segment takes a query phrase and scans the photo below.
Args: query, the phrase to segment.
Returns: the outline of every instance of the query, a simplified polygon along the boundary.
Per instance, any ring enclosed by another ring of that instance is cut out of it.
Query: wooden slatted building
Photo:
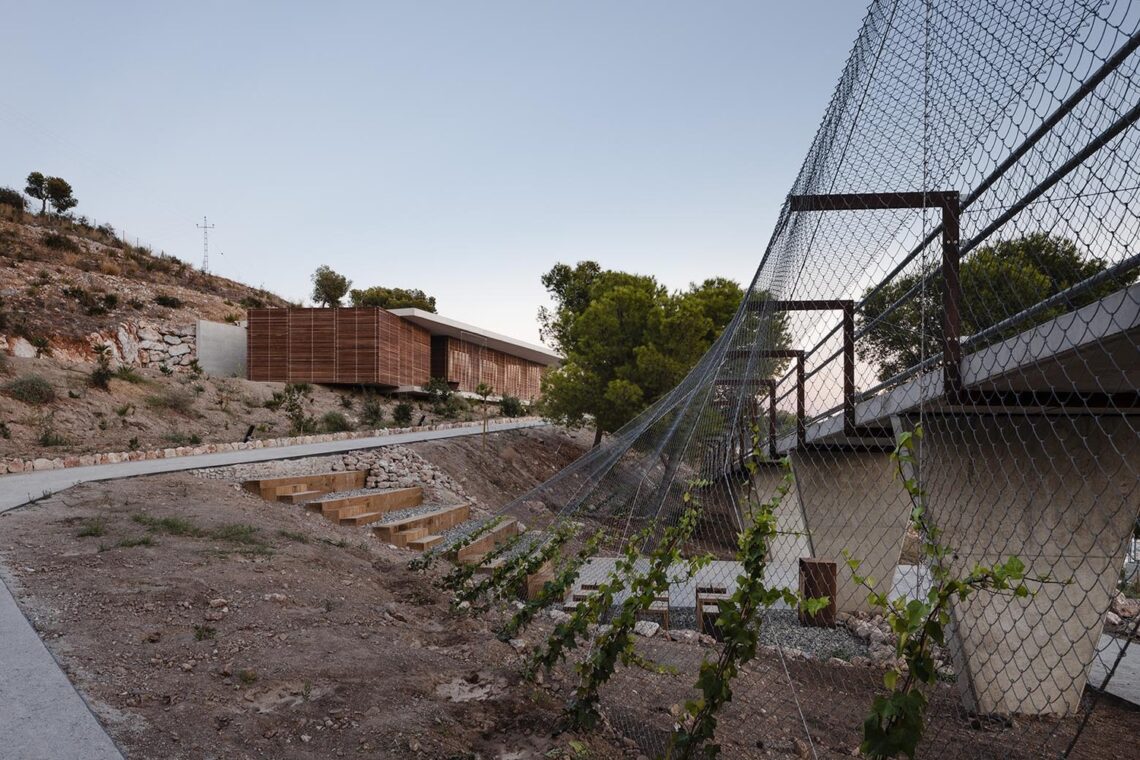
[[[247,316],[247,375],[249,380],[375,386],[391,390],[416,390],[435,377],[445,378],[454,389],[471,394],[480,383],[491,385],[496,396],[507,394],[529,401],[538,398],[543,371],[561,360],[548,350],[417,309],[387,310],[373,307],[317,308],[249,309]]]

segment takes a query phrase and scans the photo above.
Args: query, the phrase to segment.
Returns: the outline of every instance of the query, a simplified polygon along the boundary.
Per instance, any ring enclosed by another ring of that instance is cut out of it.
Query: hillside
[[[89,336],[95,333],[112,334],[122,322],[144,320],[167,325],[191,325],[199,318],[222,322],[240,320],[246,307],[288,305],[285,300],[271,293],[200,271],[184,261],[121,241],[110,226],[93,227],[65,219],[17,213],[0,206],[0,337],[23,338],[38,348],[46,344],[55,354],[77,360],[92,359]]]

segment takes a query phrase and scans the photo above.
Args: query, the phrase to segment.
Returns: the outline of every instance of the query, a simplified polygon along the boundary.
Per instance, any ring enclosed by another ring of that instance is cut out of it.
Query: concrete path
[[[0,584],[0,755],[25,760],[122,760],[121,754],[22,613],[5,582]],[[80,483],[245,463],[316,456],[354,450],[480,434],[482,427],[477,426],[330,442],[63,469],[0,476],[0,513]],[[541,421],[489,424],[489,433],[544,425]]]
[[[247,463],[324,455],[355,450],[481,434],[481,426],[416,432],[347,440],[198,455],[42,471],[0,476],[0,513],[55,492],[86,482]],[[546,425],[541,420],[490,424],[487,431],[494,432]]]

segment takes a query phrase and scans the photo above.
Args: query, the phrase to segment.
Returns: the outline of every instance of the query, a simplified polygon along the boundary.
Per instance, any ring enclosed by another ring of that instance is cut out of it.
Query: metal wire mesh
[[[668,594],[669,632],[638,640],[639,649],[673,673],[621,667],[602,693],[606,718],[650,756],[663,753],[703,657],[718,646],[700,617],[700,588],[730,593],[738,582],[737,537],[748,518],[749,493],[763,499],[778,483],[777,459],[790,458],[796,486],[780,506],[765,582],[796,589],[802,556],[837,562],[837,627],[804,626],[791,609],[771,609],[761,620],[761,652],[739,675],[716,737],[726,757],[831,757],[851,754],[885,667],[895,660],[890,634],[841,560],[848,551],[884,594],[913,597],[928,588],[930,575],[908,526],[912,503],[889,456],[902,432],[923,426],[918,469],[930,522],[937,526],[958,570],[1017,556],[1032,574],[1052,578],[1027,599],[981,593],[955,605],[920,751],[931,757],[1119,756],[1121,740],[1135,747],[1136,714],[1096,699],[1129,632],[1103,626],[1126,566],[1135,570],[1134,531],[1140,506],[1140,292],[1137,250],[1140,117],[1140,9],[1130,2],[880,0],[873,2],[746,297],[724,334],[681,384],[579,461],[502,510],[540,531],[568,519],[609,528],[618,546],[647,525],[674,525],[697,478],[702,520],[685,553],[711,552],[716,558],[693,579],[673,585]],[[600,581],[613,567],[612,552],[587,564],[576,587]],[[761,456],[754,473],[747,468],[753,431],[759,432]]]

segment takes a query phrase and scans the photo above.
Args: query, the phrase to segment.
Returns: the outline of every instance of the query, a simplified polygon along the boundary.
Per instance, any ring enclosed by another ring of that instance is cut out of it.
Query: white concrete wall
[[[197,324],[197,355],[199,366],[209,375],[245,377],[247,356],[246,328],[243,326],[199,320]]]

